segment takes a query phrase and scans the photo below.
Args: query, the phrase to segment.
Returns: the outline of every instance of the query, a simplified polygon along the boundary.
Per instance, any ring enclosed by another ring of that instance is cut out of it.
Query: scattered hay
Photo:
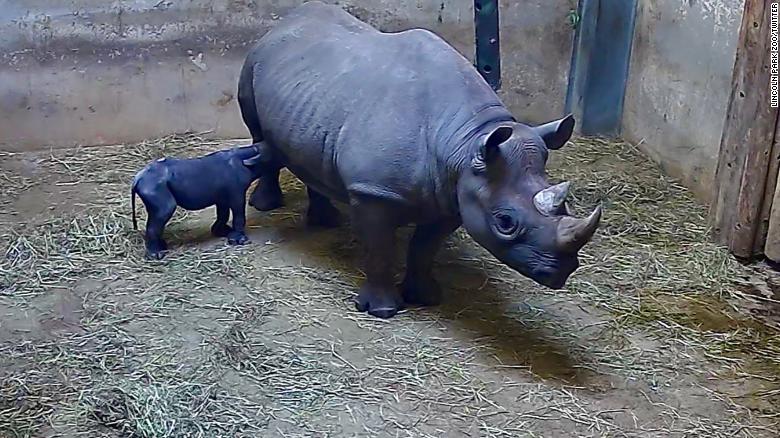
[[[267,424],[267,420],[263,423],[263,407],[239,397],[229,395],[215,384],[207,385],[199,384],[188,381],[169,381],[162,383],[143,384],[139,382],[123,382],[118,385],[94,389],[82,394],[81,400],[87,415],[105,428],[117,430],[121,435],[143,438],[174,437],[186,436],[199,437],[248,435],[251,430],[259,434]],[[253,417],[242,417],[239,413],[248,410],[255,411]],[[231,417],[231,421],[223,420]]]
[[[22,193],[34,185],[34,182],[29,178],[21,175],[17,172],[2,168],[0,168],[0,209],[7,211],[14,200]],[[15,158],[18,154],[0,151],[0,160],[10,160]]]
[[[588,247],[585,252],[587,277],[622,292],[647,289],[658,292],[705,294],[743,297],[734,284],[742,284],[751,272],[733,259],[720,247],[710,242],[706,208],[698,203],[685,189],[672,179],[662,176],[655,165],[642,156],[633,146],[623,143],[616,144],[596,139],[579,139],[576,147],[554,156],[552,174],[574,181],[573,196],[575,204],[581,212],[599,202],[603,202],[606,210],[603,223],[597,235],[596,244]]]
[[[475,436],[776,436],[780,382],[780,342],[777,330],[743,311],[756,277],[770,281],[759,269],[740,265],[708,239],[706,213],[677,182],[665,177],[631,145],[596,139],[579,139],[552,158],[551,174],[574,181],[573,204],[581,214],[601,201],[605,206],[604,224],[594,243],[585,247],[581,267],[564,292],[546,290],[518,277],[459,232],[439,264],[440,275],[452,290],[452,302],[437,310],[407,312],[388,322],[352,312],[349,301],[361,278],[354,255],[355,244],[342,229],[338,244],[322,250],[328,262],[283,263],[275,259],[276,242],[233,249],[221,243],[196,246],[198,214],[179,212],[169,231],[176,248],[162,263],[143,260],[141,233],[131,230],[128,186],[134,174],[151,160],[164,156],[195,156],[225,146],[194,136],[176,136],[129,146],[52,151],[41,162],[52,177],[73,184],[99,184],[101,196],[78,214],[49,218],[32,225],[0,223],[0,305],[26,311],[66,290],[73,290],[82,313],[59,333],[0,338],[0,436],[38,436],[51,429],[69,436],[177,437],[182,436],[440,436],[458,431]],[[13,171],[1,170],[0,179],[14,182],[0,197],[8,206],[30,182]],[[704,397],[718,412],[701,412],[678,392]],[[270,215],[273,223],[297,222],[298,213],[287,210]],[[301,183],[285,174],[281,183],[286,192],[301,191]]]
[[[737,316],[742,306],[756,297],[743,293],[759,277],[769,282],[769,277],[755,267],[743,266],[718,245],[711,242],[706,207],[698,203],[686,189],[670,178],[666,177],[633,146],[599,139],[577,139],[577,146],[555,155],[552,173],[561,178],[574,180],[573,197],[580,211],[603,201],[606,211],[602,226],[593,245],[586,246],[583,256],[583,268],[573,279],[568,289],[582,298],[611,312],[618,322],[649,323],[667,334],[671,328],[683,336],[690,333],[700,346],[710,349],[713,354],[723,347],[710,334],[723,330],[743,334],[763,325],[748,315]],[[776,330],[769,329],[763,334],[764,348],[749,348],[753,358],[780,366]],[[712,327],[723,325],[722,318],[732,321],[726,327]],[[666,301],[667,305],[659,306],[659,301]]]
[[[5,260],[0,265],[0,292],[21,297],[44,292],[51,287],[69,283],[105,270],[106,266],[94,264],[96,258],[105,257],[109,263],[121,263],[130,253],[137,252],[139,240],[129,232],[124,218],[118,216],[116,212],[109,211],[105,215],[52,221],[38,228],[35,232],[12,230],[2,236],[11,243],[5,248]]]

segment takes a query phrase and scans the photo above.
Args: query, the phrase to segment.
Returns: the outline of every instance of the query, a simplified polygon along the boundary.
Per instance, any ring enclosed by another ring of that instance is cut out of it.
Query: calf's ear
[[[561,119],[553,121],[534,127],[534,131],[543,139],[548,149],[553,150],[560,149],[570,139],[574,129],[575,124],[575,120],[572,114],[569,114]]]
[[[242,160],[243,164],[248,167],[255,166],[262,163],[263,159],[263,158],[262,154],[257,154],[249,158]]]

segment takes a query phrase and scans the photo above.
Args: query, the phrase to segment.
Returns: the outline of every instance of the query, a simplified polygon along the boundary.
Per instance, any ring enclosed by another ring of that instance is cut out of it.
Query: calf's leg
[[[366,279],[359,292],[356,302],[357,311],[366,312],[380,318],[390,318],[403,308],[403,301],[399,292],[394,283],[393,266],[397,224],[394,217],[392,206],[380,201],[370,200],[353,200],[351,208],[352,225],[365,251],[364,264]]]
[[[229,233],[233,231],[232,227],[228,226],[227,222],[229,218],[230,209],[229,205],[225,204],[217,204],[216,207],[217,213],[217,217],[214,223],[211,228],[211,232],[213,236],[220,237],[227,237]]]
[[[235,196],[231,203],[230,208],[232,215],[232,230],[227,235],[229,245],[243,245],[249,242],[249,240],[245,233],[246,218],[245,213],[245,202],[244,192],[242,191],[240,196]]]
[[[146,251],[147,258],[159,260],[163,258],[168,248],[162,236],[166,225],[175,212],[177,205],[174,196],[167,189],[153,188],[147,189],[140,187],[138,193],[147,210],[147,220],[145,237]]]
[[[432,274],[434,258],[439,249],[448,236],[458,228],[459,224],[453,221],[421,225],[417,226],[409,244],[407,256],[407,270],[401,287],[405,303],[412,305],[429,306],[440,304],[441,299],[441,289]]]
[[[319,226],[329,228],[340,226],[340,211],[331,203],[330,199],[319,193],[307,186],[309,200],[309,204],[307,212],[307,224],[310,226]]]

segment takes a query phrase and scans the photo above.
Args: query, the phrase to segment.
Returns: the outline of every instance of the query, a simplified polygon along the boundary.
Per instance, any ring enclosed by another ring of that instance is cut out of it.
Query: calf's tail
[[[138,229],[137,223],[136,212],[136,200],[137,186],[138,178],[134,178],[132,183],[131,190],[131,199],[132,217],[134,231]]]

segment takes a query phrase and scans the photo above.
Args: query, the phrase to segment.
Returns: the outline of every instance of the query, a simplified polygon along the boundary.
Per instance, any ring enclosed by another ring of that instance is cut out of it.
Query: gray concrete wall
[[[704,201],[709,200],[731,86],[731,79],[744,0],[640,0],[638,10],[623,120],[623,135],[627,140],[636,143],[664,168],[664,172],[679,178]]]
[[[564,115],[564,110],[575,30],[567,23],[567,16],[570,10],[576,10],[578,0],[500,0],[502,70],[502,88],[499,94],[519,120],[530,123],[542,123]],[[472,0],[468,0],[464,3],[474,4]],[[470,47],[469,55],[474,51]]]
[[[15,150],[131,142],[172,133],[212,131],[218,137],[247,137],[235,98],[238,72],[247,50],[280,16],[303,0],[4,0],[0,2],[0,148]],[[559,116],[563,110],[573,31],[566,25],[566,15],[574,0],[532,0],[521,2],[501,1],[504,88],[501,95],[521,119],[537,123]],[[388,32],[422,26],[437,32],[471,60],[474,48],[472,0],[352,0],[336,2],[357,16]]]

